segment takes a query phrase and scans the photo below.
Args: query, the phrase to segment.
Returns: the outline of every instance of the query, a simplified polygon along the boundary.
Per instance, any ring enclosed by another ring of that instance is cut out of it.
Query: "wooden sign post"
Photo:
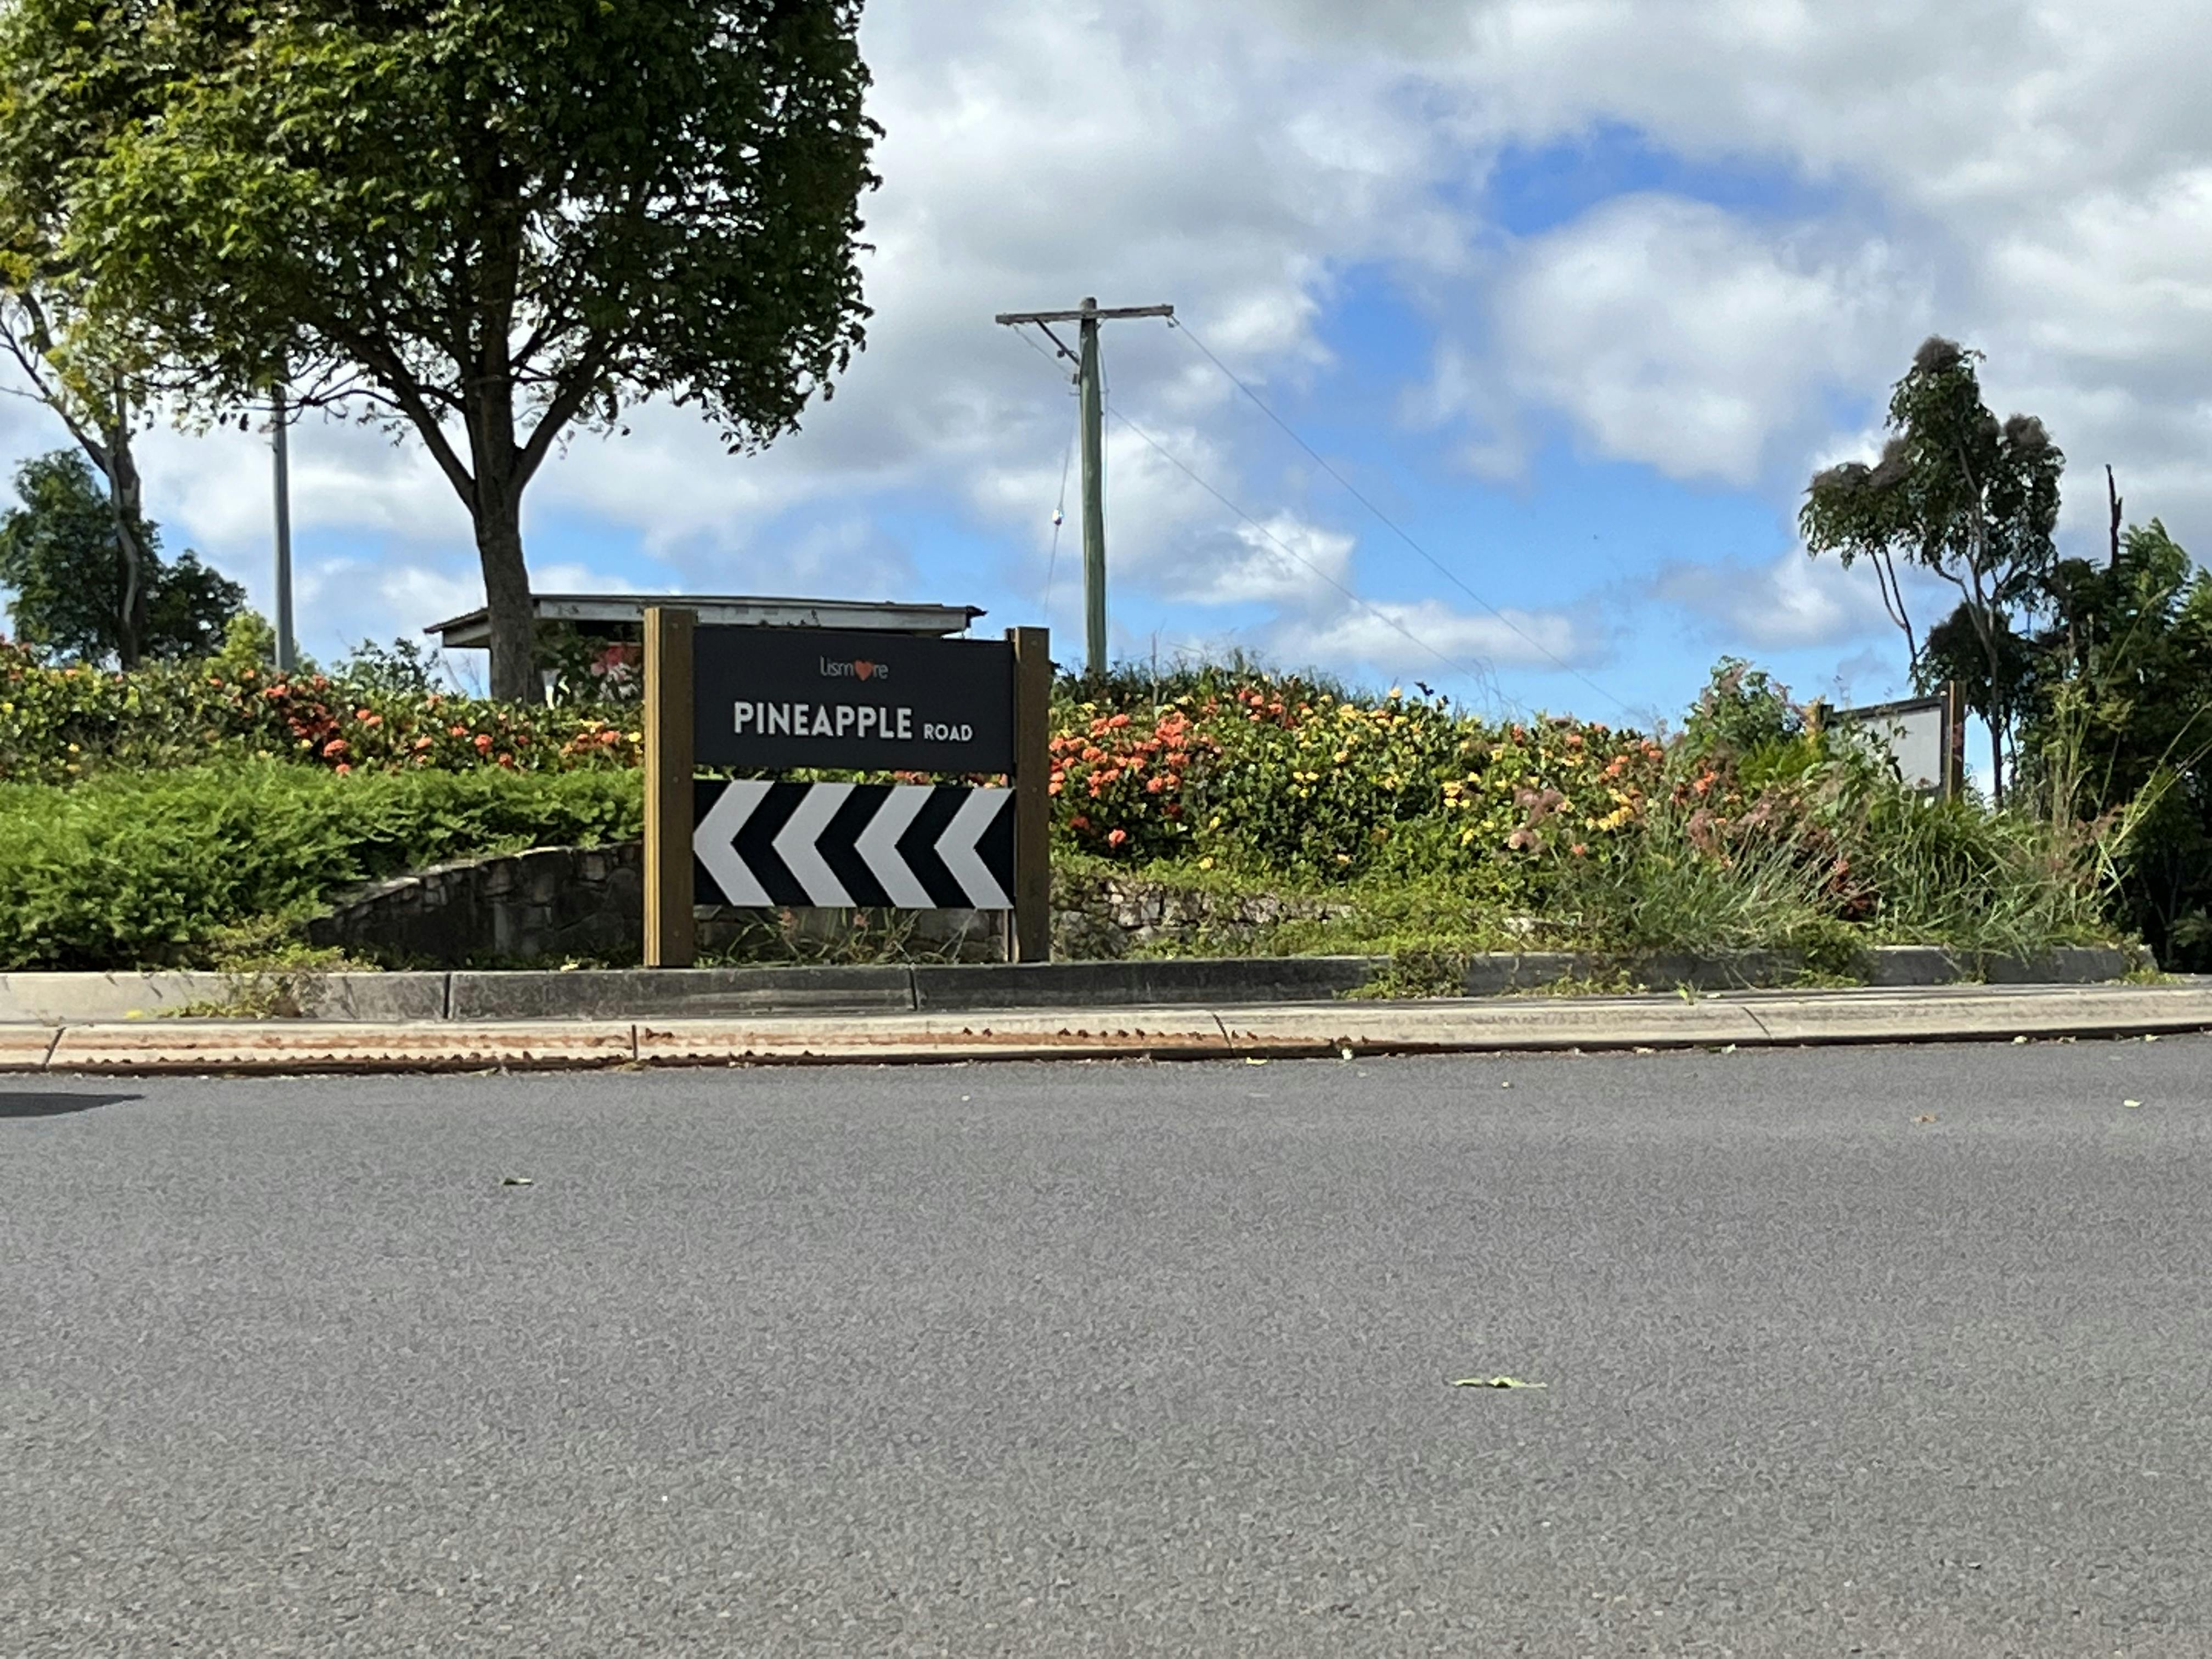
[[[643,726],[645,781],[643,964],[648,968],[689,967],[696,959],[692,864],[694,743],[693,647],[696,613],[687,610],[648,607],[643,614],[645,706]]]
[[[1048,630],[1040,628],[1016,628],[1006,630],[1015,657],[1015,889],[1007,933],[1007,960],[1038,963],[1050,959],[1049,781],[1050,700],[1052,679]]]
[[[1049,959],[1049,637],[1043,629],[1010,629],[1005,642],[813,629],[698,626],[693,611],[655,607],[645,611],[645,965],[686,967],[696,960],[695,904],[707,901],[745,908],[959,908],[1004,911],[1007,959],[1032,963]],[[1012,787],[778,782],[758,775],[792,770],[1008,775]],[[697,767],[741,769],[755,775],[733,781],[694,781]]]

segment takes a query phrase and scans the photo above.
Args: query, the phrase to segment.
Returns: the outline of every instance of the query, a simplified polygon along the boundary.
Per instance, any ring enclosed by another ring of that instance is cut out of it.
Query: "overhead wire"
[[[1280,554],[1307,570],[1355,606],[1446,666],[1487,689],[1494,700],[1507,703],[1492,672],[1455,656],[1419,636],[1398,619],[1328,574],[1325,570],[1292,549],[1274,532],[1166,448],[1142,428],[1111,405],[1106,398],[1107,384],[1102,362],[1102,409],[1155,453],[1270,544]],[[1017,336],[1057,369],[1065,351],[1056,355],[1039,344],[1024,331],[1017,329]],[[1063,501],[1066,471],[1064,467],[1062,488]]]
[[[1419,637],[1396,618],[1334,578],[1315,562],[1299,554],[1276,534],[1155,440],[1151,434],[1118,410],[1113,410],[1114,418],[1180,472],[1271,544],[1275,549],[1379,622],[1444,665],[1480,684],[1488,677],[1482,672]]]
[[[1168,319],[1170,327],[1180,331],[1200,353],[1266,416],[1358,502],[1446,580],[1559,670],[1573,678],[1626,714],[1634,713],[1625,701],[1558,656],[1467,583],[1458,574],[1433,555],[1323,456],[1220,359],[1182,319]]]
[[[1052,523],[1052,532],[1043,594],[1042,608],[1047,618],[1050,616],[1056,566],[1057,549],[1064,521],[1066,491],[1077,440],[1077,429],[1071,426],[1068,443],[1064,456],[1058,495]]]

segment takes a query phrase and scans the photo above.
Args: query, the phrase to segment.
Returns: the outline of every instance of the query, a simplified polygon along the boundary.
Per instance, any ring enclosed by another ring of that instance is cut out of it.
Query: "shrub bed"
[[[199,965],[218,954],[228,933],[256,920],[302,915],[336,890],[454,858],[538,844],[587,845],[641,833],[642,796],[635,774],[510,775],[495,768],[459,774],[426,770],[339,776],[325,769],[250,763],[137,774],[116,772],[74,787],[0,785],[0,969]]]
[[[281,674],[249,657],[150,665],[128,674],[78,665],[45,665],[21,648],[0,643],[0,781],[66,783],[117,769],[137,770],[203,763],[212,756],[301,763],[343,775],[362,770],[452,772],[488,769],[533,773],[626,769],[639,765],[638,710],[633,706],[502,704],[416,686],[379,685],[343,674]]]
[[[1051,755],[1056,861],[1066,873],[1146,872],[1170,883],[1288,899],[1281,923],[1240,933],[1235,949],[1374,951],[1433,957],[1526,942],[1622,950],[1785,947],[1841,959],[1866,942],[1911,939],[2010,953],[2111,937],[2112,827],[1914,799],[1862,749],[1816,729],[1764,676],[1728,662],[1673,736],[1564,719],[1487,721],[1430,695],[1360,697],[1328,683],[1236,665],[1057,693]],[[297,915],[353,882],[470,853],[635,835],[640,814],[635,706],[510,707],[344,671],[278,677],[246,653],[129,675],[49,666],[0,646],[0,966],[102,966],[182,960],[250,918]]]

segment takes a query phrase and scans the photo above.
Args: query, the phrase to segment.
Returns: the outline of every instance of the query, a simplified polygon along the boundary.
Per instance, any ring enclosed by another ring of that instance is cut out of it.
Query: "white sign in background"
[[[1888,754],[1906,787],[1936,791],[1943,787],[1948,722],[1943,699],[1932,700],[1890,708],[1838,711],[1838,723],[1848,724],[1865,733]]]

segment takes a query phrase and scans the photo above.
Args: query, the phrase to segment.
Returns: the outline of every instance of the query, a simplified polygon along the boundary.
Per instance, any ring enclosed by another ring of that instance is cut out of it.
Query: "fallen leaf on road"
[[[1263,1066],[1270,1062],[1266,1058],[1248,1056],[1244,1062],[1249,1066]]]
[[[2130,1099],[2124,1099],[2122,1103],[2124,1107],[2132,1109],[2140,1108],[2142,1103],[2139,1100]]]
[[[2013,1045],[2025,1045],[2029,1040],[2026,1035],[2014,1036],[2012,1040]]]
[[[501,1186],[516,1187],[527,1187],[535,1184],[531,1177],[510,1175],[502,1178]]]
[[[1932,1114],[1923,1114],[1915,1117],[1913,1121],[1917,1124],[1931,1124],[1939,1121],[1936,1115]]]
[[[1540,1382],[1530,1382],[1506,1376],[1498,1376],[1488,1377],[1472,1377],[1455,1380],[1450,1385],[1455,1388],[1486,1388],[1506,1389],[1543,1389],[1548,1385]]]

